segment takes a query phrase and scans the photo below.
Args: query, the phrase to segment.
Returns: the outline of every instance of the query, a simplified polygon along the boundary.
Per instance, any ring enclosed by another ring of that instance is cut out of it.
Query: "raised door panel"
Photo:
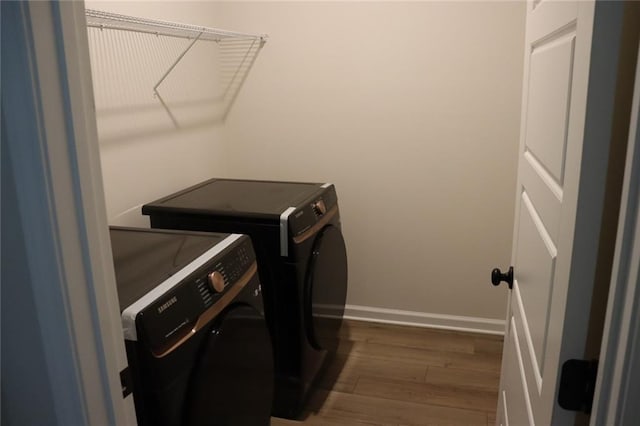
[[[529,94],[527,109],[525,142],[527,151],[531,152],[551,175],[558,184],[562,185],[564,174],[564,163],[566,147],[567,119],[568,115],[571,85],[571,76],[573,57],[575,34],[570,33],[543,43],[533,48],[530,58]]]
[[[529,152],[525,152],[523,157],[525,161],[522,160],[519,173],[522,185],[525,189],[527,194],[530,199],[532,204],[539,207],[537,212],[549,236],[554,243],[557,243],[559,234],[560,224],[561,204],[563,196],[563,192],[562,187],[552,180],[550,175],[545,171],[543,166]]]
[[[517,247],[516,265],[518,274],[517,289],[522,299],[522,306],[513,306],[513,310],[518,310],[524,323],[523,326],[524,336],[531,344],[526,346],[527,355],[532,361],[535,377],[542,377],[548,324],[550,299],[553,282],[555,263],[557,252],[556,248],[527,194],[523,192],[519,220],[519,241]]]
[[[529,397],[526,377],[522,375],[523,371],[523,357],[517,329],[513,317],[511,317],[511,331],[504,343],[506,349],[503,361],[503,374],[520,379],[507,382],[504,387],[500,391],[497,418],[497,424],[504,426],[516,426],[529,425],[533,424],[533,415]]]

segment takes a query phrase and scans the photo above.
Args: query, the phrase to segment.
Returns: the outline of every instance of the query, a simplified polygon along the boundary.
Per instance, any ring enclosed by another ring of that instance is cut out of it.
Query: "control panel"
[[[304,233],[311,228],[318,222],[322,220],[325,216],[337,203],[337,196],[335,191],[335,187],[332,185],[324,189],[322,193],[311,201],[298,207],[289,217],[289,228],[292,236],[295,237]]]
[[[138,332],[152,349],[158,351],[171,344],[185,334],[195,323],[201,314],[216,303],[250,268],[255,261],[255,254],[249,237],[243,235],[231,245],[215,256],[139,313],[136,319],[136,324]]]

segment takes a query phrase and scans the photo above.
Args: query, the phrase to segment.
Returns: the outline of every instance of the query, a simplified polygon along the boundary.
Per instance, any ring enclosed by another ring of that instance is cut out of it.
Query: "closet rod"
[[[236,32],[167,21],[155,20],[124,15],[90,9],[86,9],[85,12],[88,27],[107,29],[112,29],[160,35],[190,39],[199,38],[200,40],[217,41],[228,39],[243,39],[254,40],[259,39],[263,44],[266,40],[267,36],[264,34],[256,34]]]

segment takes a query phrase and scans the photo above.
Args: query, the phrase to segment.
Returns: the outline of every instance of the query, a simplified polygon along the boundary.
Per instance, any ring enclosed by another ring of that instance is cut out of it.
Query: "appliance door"
[[[218,316],[202,346],[195,368],[193,369],[186,396],[184,419],[186,425],[269,425],[274,379],[272,350],[270,336],[263,315],[250,305],[238,303],[230,306]]]
[[[315,238],[306,274],[304,297],[304,311],[307,334],[313,347],[320,349],[335,350],[338,342],[338,334],[342,323],[347,291],[347,259],[345,243],[340,229],[333,225],[328,225],[319,231]]]

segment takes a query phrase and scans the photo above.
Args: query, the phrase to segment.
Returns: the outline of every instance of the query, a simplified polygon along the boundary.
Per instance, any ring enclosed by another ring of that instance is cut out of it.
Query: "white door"
[[[616,82],[617,50],[622,13],[622,2],[578,2],[536,0],[528,2],[525,42],[525,62],[516,209],[512,257],[514,272],[513,289],[510,295],[504,348],[497,421],[501,425],[550,424],[573,424],[574,413],[560,408],[556,401],[558,379],[563,362],[571,358],[582,358],[586,338],[601,223]]]

